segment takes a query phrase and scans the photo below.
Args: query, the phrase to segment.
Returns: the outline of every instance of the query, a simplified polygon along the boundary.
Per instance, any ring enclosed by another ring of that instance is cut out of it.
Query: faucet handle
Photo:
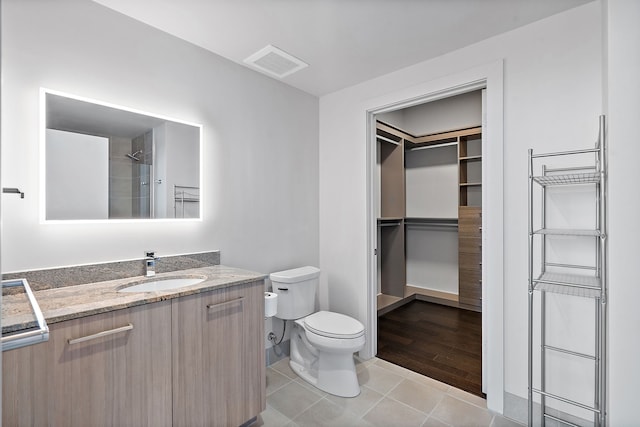
[[[147,258],[151,258],[155,259],[155,251],[145,251],[145,257]]]

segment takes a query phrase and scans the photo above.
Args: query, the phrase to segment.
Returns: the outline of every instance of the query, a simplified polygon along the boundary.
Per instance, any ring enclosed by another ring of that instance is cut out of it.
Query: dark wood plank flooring
[[[378,318],[378,352],[377,357],[469,392],[483,397],[481,385],[482,373],[481,369],[482,341],[481,313],[441,305],[423,301],[415,300]]]

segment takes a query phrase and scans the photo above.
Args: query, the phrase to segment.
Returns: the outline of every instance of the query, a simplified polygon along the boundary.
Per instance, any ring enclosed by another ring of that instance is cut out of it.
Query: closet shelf
[[[600,182],[601,174],[597,172],[589,172],[587,173],[577,173],[557,175],[536,176],[532,177],[535,182],[543,186],[570,185],[581,184],[598,183]]]
[[[543,272],[537,279],[533,280],[536,290],[544,291],[554,293],[591,298],[600,298],[602,293],[601,288],[602,281],[599,277],[570,274],[553,273],[549,272]]]
[[[533,234],[544,235],[553,235],[576,236],[582,236],[599,237],[603,234],[599,230],[577,229],[540,229],[533,232]]]
[[[473,156],[469,156],[461,157],[458,159],[461,161],[478,161],[482,160],[482,155],[477,155]]]

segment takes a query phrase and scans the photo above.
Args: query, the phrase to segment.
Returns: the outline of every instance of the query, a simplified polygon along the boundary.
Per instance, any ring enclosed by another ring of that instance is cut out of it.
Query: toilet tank
[[[277,306],[277,312],[276,317],[283,319],[298,319],[307,316],[315,311],[316,292],[317,290],[320,271],[317,267],[307,266],[278,272],[270,274],[270,279],[272,283],[273,292],[278,293]]]

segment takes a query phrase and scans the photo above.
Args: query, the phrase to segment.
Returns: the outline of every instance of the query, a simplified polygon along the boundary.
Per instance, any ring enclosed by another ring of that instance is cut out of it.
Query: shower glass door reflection
[[[137,164],[133,167],[132,180],[132,218],[152,218],[152,200],[154,192],[153,187],[152,165],[144,164]]]

